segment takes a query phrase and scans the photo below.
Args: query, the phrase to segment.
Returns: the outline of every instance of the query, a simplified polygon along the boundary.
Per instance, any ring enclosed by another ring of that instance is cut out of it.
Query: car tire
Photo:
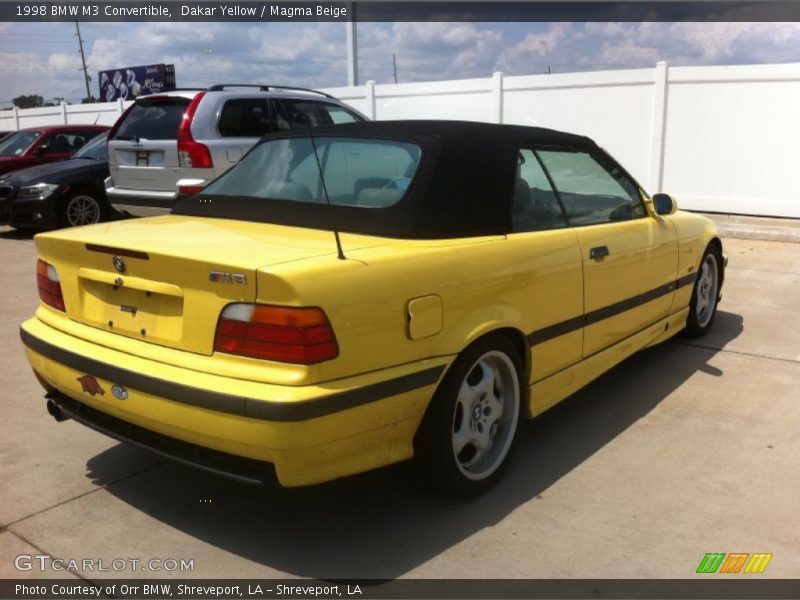
[[[77,190],[70,194],[60,202],[58,223],[60,227],[72,227],[93,224],[106,220],[108,213],[107,203],[95,191]]]
[[[508,463],[514,443],[522,402],[522,361],[514,344],[503,335],[489,335],[473,344],[458,356],[435,392],[418,433],[416,443],[419,467],[432,478],[436,485],[459,495],[473,495],[487,489],[497,480]]]
[[[706,334],[712,327],[717,311],[722,275],[722,257],[718,248],[711,244],[706,250],[701,261],[691,296],[685,334],[691,338],[697,338]]]

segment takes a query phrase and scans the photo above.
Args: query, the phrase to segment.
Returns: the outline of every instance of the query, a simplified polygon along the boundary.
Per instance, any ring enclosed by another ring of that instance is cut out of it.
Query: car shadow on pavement
[[[25,228],[21,229],[7,228],[0,226],[0,238],[4,239],[15,240],[17,239],[22,240],[28,240],[32,239],[34,235],[42,231],[38,229]]]
[[[497,524],[518,507],[546,496],[548,488],[638,421],[698,371],[722,377],[722,371],[708,364],[718,351],[742,332],[742,316],[720,311],[715,324],[715,348],[698,347],[685,337],[641,352],[533,421],[521,422],[515,456],[498,485],[481,496],[467,500],[449,497],[430,489],[411,462],[321,485],[297,489],[266,489],[243,485],[168,462],[115,484],[116,463],[135,450],[120,444],[88,461],[89,476],[112,495],[166,525],[230,553],[290,575],[317,578],[398,578],[483,529]]]

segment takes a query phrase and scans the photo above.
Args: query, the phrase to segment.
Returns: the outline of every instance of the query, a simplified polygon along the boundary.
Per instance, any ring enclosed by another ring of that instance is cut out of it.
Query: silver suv
[[[120,212],[136,216],[167,213],[178,198],[196,193],[235,164],[264,135],[271,132],[368,120],[363,115],[323,92],[282,86],[225,84],[213,86],[207,89],[177,90],[139,98],[119,119],[110,133],[108,147],[110,177],[105,180],[106,194],[111,204]]]

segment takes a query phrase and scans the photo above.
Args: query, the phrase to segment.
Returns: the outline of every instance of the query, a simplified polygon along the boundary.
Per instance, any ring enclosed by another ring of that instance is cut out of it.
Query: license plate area
[[[129,150],[117,150],[120,166],[143,167],[163,167],[165,162],[165,152],[161,150],[131,149]]]
[[[183,318],[183,297],[110,284],[89,279],[82,279],[82,321],[89,324],[123,335],[156,343],[174,345],[181,341]]]

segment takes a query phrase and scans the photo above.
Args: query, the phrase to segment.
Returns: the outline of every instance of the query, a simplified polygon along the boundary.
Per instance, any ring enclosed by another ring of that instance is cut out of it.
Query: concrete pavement
[[[298,491],[255,489],[166,462],[68,421],[57,425],[46,413],[41,389],[29,370],[18,335],[18,324],[33,313],[38,302],[35,286],[35,252],[30,236],[0,228],[0,344],[3,367],[0,371],[0,577],[38,577],[64,574],[15,570],[14,556],[37,553],[68,559],[193,559],[193,572],[123,570],[102,576],[170,577],[465,578],[690,578],[706,552],[770,552],[774,555],[764,577],[800,578],[800,319],[800,244],[726,239],[730,265],[714,332],[699,341],[679,339],[635,356],[535,421],[522,423],[515,457],[500,485],[480,498],[462,503],[427,490],[409,464]]]

